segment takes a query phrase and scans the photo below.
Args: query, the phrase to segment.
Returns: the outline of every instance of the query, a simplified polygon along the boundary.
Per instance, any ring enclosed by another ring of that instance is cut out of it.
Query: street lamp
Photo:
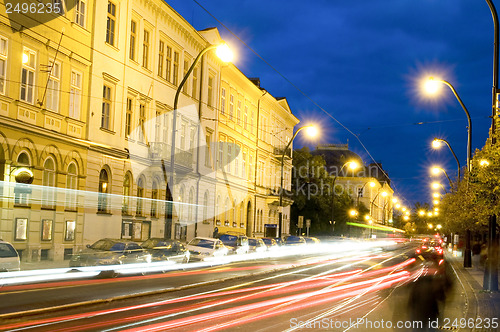
[[[439,175],[440,172],[444,173],[449,182],[451,189],[453,186],[453,184],[446,171],[442,168],[437,166],[433,166],[431,169],[431,174],[435,175]]]
[[[333,222],[334,218],[334,206],[336,193],[335,188],[335,183],[338,176],[347,165],[353,171],[359,167],[361,166],[355,161],[351,160],[352,161],[348,161],[342,165],[339,171],[335,174],[332,185],[332,200],[331,219]]]
[[[468,133],[467,156],[467,168],[470,173],[471,167],[471,163],[470,165],[472,150],[471,142],[472,140],[472,127],[471,118],[469,113],[458,94],[452,85],[448,82],[444,80],[436,79],[430,77],[425,86],[426,91],[430,94],[435,94],[438,90],[438,84],[441,83],[447,85],[452,91],[466,114],[468,121]]]
[[[461,168],[460,163],[456,155],[448,141],[438,138],[434,138],[434,139],[432,142],[432,147],[435,149],[439,149],[441,146],[441,142],[446,144],[450,150],[454,157],[457,163],[458,169],[458,180],[460,180],[461,174]]]
[[[284,158],[288,149],[297,135],[301,130],[305,129],[308,136],[310,137],[314,137],[318,135],[318,128],[314,125],[307,125],[299,128],[297,130],[287,144],[282,153],[281,158],[281,171],[280,180],[279,203],[279,208],[278,217],[279,215],[278,224],[278,237],[281,238],[282,231],[283,213],[282,209],[283,207],[283,192],[284,170]]]
[[[370,182],[366,182],[358,191],[357,196],[357,201],[356,206],[360,205],[359,204],[359,201],[361,194],[363,191],[364,188],[368,183],[372,188],[376,186],[375,182],[371,181]]]
[[[216,49],[216,55],[224,62],[228,62],[232,60],[232,54],[227,44],[225,42],[217,45],[210,45],[205,47],[197,56],[188,70],[177,88],[174,98],[173,111],[172,137],[170,166],[171,172],[169,181],[167,183],[166,171],[164,161],[162,159],[162,167],[166,184],[166,195],[165,202],[166,200],[165,213],[165,238],[171,238],[172,223],[173,215],[172,216],[173,208],[173,187],[175,180],[175,163],[176,141],[176,130],[179,95],[189,76],[204,54],[212,50]]]
[[[372,213],[372,209],[374,202],[377,198],[380,193],[383,197],[385,197],[389,194],[385,191],[379,191],[383,188],[379,188],[379,189],[376,195],[372,201],[371,200],[370,207],[370,215],[374,215]],[[405,208],[403,208],[403,211],[405,211]]]

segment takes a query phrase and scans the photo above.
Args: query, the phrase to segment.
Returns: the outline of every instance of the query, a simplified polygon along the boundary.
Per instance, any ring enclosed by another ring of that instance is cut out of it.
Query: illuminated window
[[[34,91],[35,78],[36,60],[36,53],[29,49],[25,48],[23,52],[22,66],[21,75],[20,96],[20,100],[30,103],[34,103]]]
[[[68,166],[66,178],[66,189],[68,189],[66,192],[66,209],[74,211],[75,209],[76,211],[77,197],[78,181],[76,164],[72,162]]]
[[[108,199],[109,181],[108,174],[106,170],[102,169],[100,172],[99,178],[98,193],[98,207],[97,211],[101,213],[107,213],[108,211]]]

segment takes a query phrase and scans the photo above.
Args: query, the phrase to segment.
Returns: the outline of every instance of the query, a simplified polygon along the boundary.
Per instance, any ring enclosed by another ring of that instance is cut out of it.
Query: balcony
[[[166,161],[170,162],[171,158],[171,154],[172,150],[171,145],[163,142],[151,142],[149,149],[149,158],[153,160],[158,160],[163,159]],[[193,162],[193,151],[188,151],[182,150],[178,148],[175,148],[175,161],[176,165],[182,166],[191,169]]]

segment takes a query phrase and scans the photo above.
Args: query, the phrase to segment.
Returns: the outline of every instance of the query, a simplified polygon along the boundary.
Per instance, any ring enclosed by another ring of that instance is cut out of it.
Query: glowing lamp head
[[[431,173],[431,174],[435,175],[439,175],[441,171],[441,168],[436,166],[435,166],[430,169]]]
[[[307,136],[311,138],[314,138],[318,136],[319,131],[317,127],[313,125],[306,127],[305,129]]]
[[[439,149],[441,147],[442,143],[439,139],[434,139],[432,142],[432,147],[435,149]]]
[[[376,182],[369,182],[369,186],[373,188],[373,186],[374,188],[376,184],[374,183]]]
[[[358,211],[354,209],[350,209],[352,210],[349,210],[349,215],[352,217],[354,217],[358,215]]]
[[[233,59],[233,54],[229,47],[226,43],[222,43],[221,45],[217,46],[216,50],[216,54],[222,61],[227,62],[231,62]]]
[[[439,91],[441,87],[439,80],[434,79],[436,78],[430,77],[424,83],[424,91],[429,95],[436,95]]]
[[[483,167],[489,166],[489,161],[485,159],[481,159],[483,160],[480,160],[479,165]]]
[[[359,168],[360,167],[359,163],[355,161],[348,162],[348,165],[347,165],[351,170],[355,170]]]
[[[441,185],[441,184],[437,182],[433,182],[431,185],[432,188],[435,189],[439,189]]]
[[[424,210],[420,210],[419,213],[420,216],[424,216],[425,215],[425,211]]]
[[[384,191],[380,193],[382,194],[381,195],[384,197],[385,197],[389,194],[388,193]]]

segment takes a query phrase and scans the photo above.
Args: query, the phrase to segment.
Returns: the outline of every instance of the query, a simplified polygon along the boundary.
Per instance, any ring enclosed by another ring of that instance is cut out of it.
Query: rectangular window
[[[151,201],[151,209],[150,213],[151,217],[155,217],[159,216],[157,215],[158,193],[158,189],[154,186],[153,186],[151,195],[152,200]]]
[[[49,74],[49,78],[47,84],[46,101],[46,105],[47,109],[55,112],[59,112],[59,103],[60,87],[61,69],[60,63],[52,61],[50,61],[48,68],[50,70]]]
[[[71,73],[70,90],[69,117],[80,120],[81,101],[82,89],[82,74],[73,70]]]
[[[251,114],[250,129],[250,130],[253,135],[254,131],[254,111],[252,110]]]
[[[176,86],[178,85],[179,63],[179,53],[174,51],[173,62],[172,84],[176,85]]]
[[[23,60],[21,76],[20,96],[20,100],[30,103],[34,103],[34,91],[35,77],[36,57],[36,53],[29,49],[25,48],[23,52]]]
[[[237,123],[239,126],[241,119],[241,101],[238,101],[237,106]]]
[[[108,0],[107,14],[107,18],[106,37],[106,42],[111,45],[115,46],[115,36],[116,14],[116,6],[113,2],[109,1]]]
[[[111,87],[107,85],[103,85],[103,94],[102,111],[101,128],[109,130],[111,130],[111,119],[112,97],[112,89]]]
[[[163,70],[164,62],[164,42],[162,41],[159,42],[158,59],[158,75],[159,77],[163,77],[163,76],[164,68]]]
[[[210,163],[211,157],[211,147],[212,135],[211,133],[207,133],[206,135],[206,139],[205,158],[205,166],[207,167],[211,167],[211,161]]]
[[[246,179],[246,163],[247,155],[248,154],[244,153],[242,155],[242,174],[241,176]]]
[[[229,173],[231,173],[231,167],[233,152],[233,143],[229,142],[228,141],[227,148],[227,152],[226,167],[226,171]]]
[[[172,63],[172,48],[169,46],[167,46],[166,51],[166,70],[165,79],[170,82],[171,82],[171,75],[172,67],[171,69]]]
[[[244,125],[244,129],[247,130],[248,130],[248,106],[245,106],[244,117],[244,121],[243,119]]]
[[[83,0],[76,0],[75,5],[75,22],[79,25],[83,27],[85,27],[86,4],[87,3]]]
[[[144,30],[143,47],[143,67],[145,68],[149,68],[149,44],[150,32],[146,30]]]
[[[233,120],[234,106],[234,95],[231,94],[230,96],[229,107],[229,119],[232,120]]]
[[[131,133],[132,122],[133,114],[133,99],[131,98],[127,98],[126,109],[125,128],[125,137],[130,137]]]
[[[226,102],[226,92],[225,88],[222,88],[221,93],[221,114],[225,114]]]
[[[184,60],[183,75],[183,77],[185,77],[188,71],[189,67],[189,62],[188,60]],[[188,81],[186,81],[182,89],[183,93],[187,94],[188,88]]]
[[[218,143],[218,156],[217,161],[219,170],[220,169],[222,169],[223,162],[224,150],[224,141],[220,140]]]
[[[198,66],[196,66],[193,70],[192,75],[193,79],[192,80],[192,97],[196,99],[197,99],[198,96],[197,95],[198,77]]]
[[[208,79],[208,88],[207,105],[208,107],[212,107],[213,105],[213,100],[214,80],[214,76],[212,75],[210,75]]]
[[[137,23],[133,20],[131,21],[130,36],[129,55],[129,57],[130,59],[135,61],[136,59],[136,50],[137,30]]]
[[[186,147],[186,135],[187,125],[184,121],[181,125],[181,129],[180,136],[181,134],[180,141],[180,149],[183,151],[185,151]]]
[[[6,76],[6,71],[8,52],[8,43],[6,38],[0,37],[0,94],[5,94]]]
[[[239,152],[240,148],[237,146],[235,146],[235,150],[234,167],[234,174],[237,176],[239,176],[239,156],[240,156]]]
[[[146,112],[146,105],[141,103],[139,106],[139,110],[138,131],[138,136],[139,134],[138,140],[142,142],[144,141],[145,133]]]

